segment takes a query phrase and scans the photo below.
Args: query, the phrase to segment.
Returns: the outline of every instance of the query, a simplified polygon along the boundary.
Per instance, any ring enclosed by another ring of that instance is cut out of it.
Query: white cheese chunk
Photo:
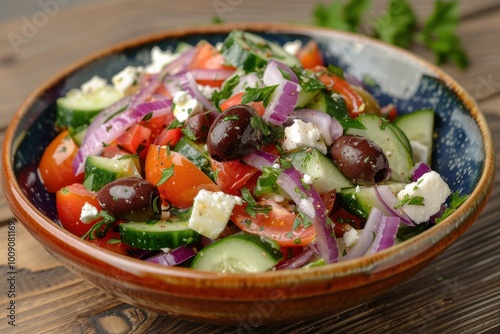
[[[225,228],[230,218],[233,209],[236,204],[241,205],[243,200],[240,197],[229,195],[222,192],[213,192],[205,190],[200,190],[196,197],[195,197],[191,216],[188,222],[188,227],[204,236],[213,239],[217,238]]]
[[[114,76],[113,76],[111,80],[115,88],[123,94],[124,94],[126,90],[133,86],[137,79],[143,71],[142,67],[127,66],[121,71]]]
[[[299,50],[301,49],[302,45],[301,41],[300,40],[296,40],[294,41],[286,42],[283,46],[284,51],[291,55],[296,55]]]
[[[217,89],[217,88],[207,85],[197,85],[199,90],[204,97],[210,100],[213,94]]]
[[[183,122],[187,120],[190,116],[201,113],[203,111],[203,107],[199,101],[191,96],[189,93],[181,90],[176,92],[173,99],[173,103],[175,106],[173,110],[173,113],[175,117],[179,122]]]
[[[85,202],[85,203],[81,210],[80,221],[86,224],[88,224],[98,218],[99,213],[97,208],[87,202]]]
[[[423,174],[418,180],[407,185],[397,195],[397,197],[400,201],[409,198],[422,197],[423,199],[422,205],[418,205],[409,203],[404,204],[401,208],[411,219],[416,225],[426,221],[440,210],[441,206],[446,200],[451,193],[450,189],[446,183],[436,171],[430,171],[430,172]]]
[[[151,49],[151,63],[145,67],[145,72],[150,74],[157,73],[161,72],[164,67],[179,57],[180,55],[167,50],[163,51],[157,46],[156,46]]]
[[[349,248],[355,244],[359,239],[359,233],[356,229],[352,228],[350,228],[350,229],[344,232],[343,237],[344,242],[347,248]]]
[[[327,152],[327,147],[321,135],[320,131],[313,123],[305,122],[299,119],[295,119],[293,124],[285,128],[284,139],[282,146],[285,151],[291,151],[299,149],[314,148],[324,154],[328,153]]]
[[[85,94],[89,94],[98,90],[106,86],[107,84],[107,80],[102,78],[98,76],[93,76],[91,79],[81,85],[81,91]]]

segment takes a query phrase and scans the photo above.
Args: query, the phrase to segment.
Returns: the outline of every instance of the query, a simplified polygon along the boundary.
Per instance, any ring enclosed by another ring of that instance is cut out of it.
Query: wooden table
[[[0,139],[16,109],[33,89],[58,70],[89,53],[125,39],[178,27],[211,23],[219,7],[223,19],[229,22],[250,21],[273,21],[310,23],[314,1],[187,0],[172,2],[158,0],[132,1],[105,0],[70,6],[68,1],[39,1],[53,6],[41,8],[36,14],[0,23]],[[254,329],[256,333],[500,333],[500,225],[496,206],[500,204],[500,189],[497,184],[484,211],[473,227],[439,258],[412,279],[373,301],[330,317],[281,326]],[[237,328],[192,323],[142,310],[122,303],[76,276],[58,263],[28,234],[21,224],[16,223],[16,327],[8,326],[7,223],[12,217],[4,195],[0,193],[1,278],[0,317],[0,333],[237,333]],[[459,33],[471,59],[471,66],[463,73],[450,65],[443,66],[477,101],[487,118],[495,141],[500,140],[500,4],[498,0],[461,1],[461,20]],[[421,20],[432,11],[432,1],[410,1]],[[382,14],[386,1],[373,1],[375,8],[366,19],[371,20],[374,14]],[[413,51],[432,61],[432,55],[416,46]],[[13,33],[24,37],[21,42],[11,44]],[[30,31],[27,22],[37,23]],[[499,183],[500,173],[497,169],[496,183]]]

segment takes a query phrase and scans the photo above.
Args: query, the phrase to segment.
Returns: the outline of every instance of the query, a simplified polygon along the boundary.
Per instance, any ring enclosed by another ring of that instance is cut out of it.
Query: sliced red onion
[[[196,255],[196,251],[192,248],[187,246],[181,246],[168,252],[163,252],[145,260],[147,262],[154,263],[166,266],[174,266],[182,263]]]
[[[203,105],[206,110],[210,110],[214,109],[212,102],[207,99],[200,91],[193,75],[191,72],[185,72],[180,78],[180,85],[184,91],[188,92],[191,96],[197,100]]]
[[[164,67],[161,73],[161,76],[164,77],[167,75],[173,75],[186,72],[188,70],[191,63],[196,53],[196,48],[190,48],[185,51],[179,55],[176,59],[171,62]]]
[[[263,75],[263,81],[266,86],[270,86],[280,84],[285,80],[293,82],[298,84],[298,78],[296,74],[285,64],[275,60],[270,60],[267,65]],[[284,78],[283,73],[289,77],[290,78]]]
[[[287,260],[276,266],[276,269],[294,269],[302,267],[305,264],[316,254],[316,250],[310,247],[306,247],[303,251],[296,256]]]
[[[311,123],[317,127],[320,131],[323,138],[327,146],[331,145],[335,140],[343,134],[343,129],[340,123],[334,118],[323,112],[317,110],[311,109],[300,109],[292,112],[287,120],[286,125],[291,124],[294,119],[299,119],[305,122]]]
[[[392,246],[395,244],[396,237],[400,224],[400,218],[391,216],[383,216],[377,230],[374,241],[369,249],[366,253],[366,255],[375,253]]]
[[[423,162],[421,162],[416,164],[412,172],[411,178],[412,182],[414,182],[418,180],[421,176],[431,171],[431,169],[428,165]]]
[[[158,75],[152,75],[147,82],[140,90],[137,94],[133,95],[130,101],[129,108],[129,109],[133,109],[140,104],[143,103],[148,100],[154,93],[157,89],[161,83],[160,76]]]
[[[315,242],[317,243],[320,253],[326,263],[330,263],[337,262],[339,255],[338,246],[335,239],[331,234],[331,228],[327,223],[326,209],[323,200],[317,191],[311,186],[306,189],[303,184],[300,173],[294,168],[288,168],[281,172],[276,182],[292,199],[301,211],[311,219],[317,234]],[[260,170],[264,167],[272,167],[279,157],[270,153],[257,150],[242,158],[244,162]]]
[[[263,116],[263,119],[270,123],[278,126],[282,126],[284,122],[288,119],[289,115],[293,112],[297,103],[300,89],[299,85],[290,81],[285,81],[277,87],[272,96]]]
[[[104,123],[103,123],[87,136],[86,140],[81,145],[73,161],[73,167],[76,176],[83,172],[86,158],[90,155],[98,155],[103,149],[105,145],[110,143],[121,135],[132,125],[142,120],[144,116],[157,110],[163,111],[171,106],[171,100],[166,99],[162,100],[154,101],[137,105],[134,109],[129,109]]]
[[[396,196],[395,196],[387,185],[380,185],[375,187],[375,193],[377,198],[384,207],[388,212],[388,214],[396,216],[400,218],[402,223],[409,226],[415,226],[410,217],[403,211],[395,209],[395,207],[399,201]]]
[[[378,227],[384,216],[381,210],[375,207],[373,207],[370,213],[363,229],[360,235],[358,240],[345,256],[341,257],[340,261],[348,260],[360,257],[366,254],[373,242],[376,234]]]
[[[254,73],[250,73],[245,75],[240,76],[238,85],[233,89],[232,94],[233,95],[243,92],[245,92],[246,87],[247,88],[260,88],[264,86],[264,85],[260,78]]]
[[[193,69],[189,71],[192,73],[195,80],[218,81],[222,81],[227,79],[233,75],[235,70],[231,69]]]

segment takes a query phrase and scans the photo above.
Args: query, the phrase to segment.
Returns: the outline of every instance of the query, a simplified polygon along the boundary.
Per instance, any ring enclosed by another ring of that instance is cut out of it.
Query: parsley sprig
[[[408,0],[388,0],[387,9],[377,16],[373,17],[370,21],[363,22],[363,15],[370,10],[371,0],[348,0],[344,3],[339,0],[332,0],[329,6],[322,4],[318,4],[313,11],[314,20],[316,25],[357,32],[361,32],[391,44],[406,48],[411,47],[414,43],[418,43],[435,53],[435,62],[440,65],[451,60],[459,69],[464,69],[469,65],[468,57],[461,45],[459,36],[455,33],[459,20],[458,1],[454,0],[449,1],[435,0],[433,12],[423,24],[419,24],[417,17]]]
[[[244,187],[240,189],[243,201],[247,204],[245,211],[247,213],[253,218],[255,218],[257,214],[265,214],[269,213],[272,209],[271,205],[266,205],[258,204],[254,198],[253,197],[248,188]]]
[[[444,219],[451,215],[452,213],[456,211],[458,207],[462,205],[468,197],[468,195],[466,195],[460,196],[458,192],[459,191],[456,191],[451,194],[449,206],[446,208],[441,217],[435,219],[436,224],[440,222]]]

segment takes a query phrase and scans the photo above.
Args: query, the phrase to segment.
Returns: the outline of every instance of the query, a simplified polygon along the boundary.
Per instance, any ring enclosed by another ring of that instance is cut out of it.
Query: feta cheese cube
[[[179,55],[167,50],[163,52],[157,45],[151,49],[151,64],[147,65],[145,69],[146,73],[151,73],[149,74],[157,73],[161,72],[165,66],[169,64],[173,61],[179,57]]]
[[[418,180],[407,185],[397,195],[397,197],[400,201],[409,198],[422,197],[423,199],[422,205],[408,203],[404,204],[401,208],[411,219],[416,225],[426,221],[440,210],[441,206],[446,200],[451,193],[450,189],[446,183],[437,172],[431,170],[430,172],[423,174]]]
[[[126,90],[133,86],[139,76],[143,71],[142,67],[127,66],[121,71],[114,76],[113,76],[111,80],[115,88],[123,94],[124,94]]]
[[[350,228],[350,229],[344,232],[343,237],[344,242],[347,248],[349,248],[355,244],[359,239],[359,232],[354,228]]]
[[[181,90],[175,93],[173,100],[173,104],[175,105],[173,112],[174,115],[179,122],[185,122],[189,117],[202,112],[203,111],[203,107],[199,101],[191,96],[189,93]]]
[[[296,55],[302,46],[302,44],[300,40],[296,40],[294,41],[286,42],[283,46],[284,51],[291,55]]]
[[[314,148],[324,154],[328,153],[327,152],[327,147],[321,135],[320,131],[313,123],[305,122],[299,119],[295,119],[293,124],[285,128],[284,139],[282,146],[285,151],[291,151],[299,149]]]
[[[107,84],[107,80],[100,77],[96,75],[97,76],[94,76],[89,80],[81,85],[81,91],[85,94],[89,94],[98,90],[106,86]]]
[[[87,202],[85,202],[85,203],[81,210],[80,221],[86,224],[88,224],[98,218],[99,213],[97,208]]]
[[[230,218],[233,209],[236,204],[241,205],[243,200],[240,197],[229,195],[222,192],[213,192],[206,190],[200,190],[196,197],[195,197],[191,216],[188,222],[188,227],[197,232],[211,239],[217,238],[222,232],[226,226]]]

